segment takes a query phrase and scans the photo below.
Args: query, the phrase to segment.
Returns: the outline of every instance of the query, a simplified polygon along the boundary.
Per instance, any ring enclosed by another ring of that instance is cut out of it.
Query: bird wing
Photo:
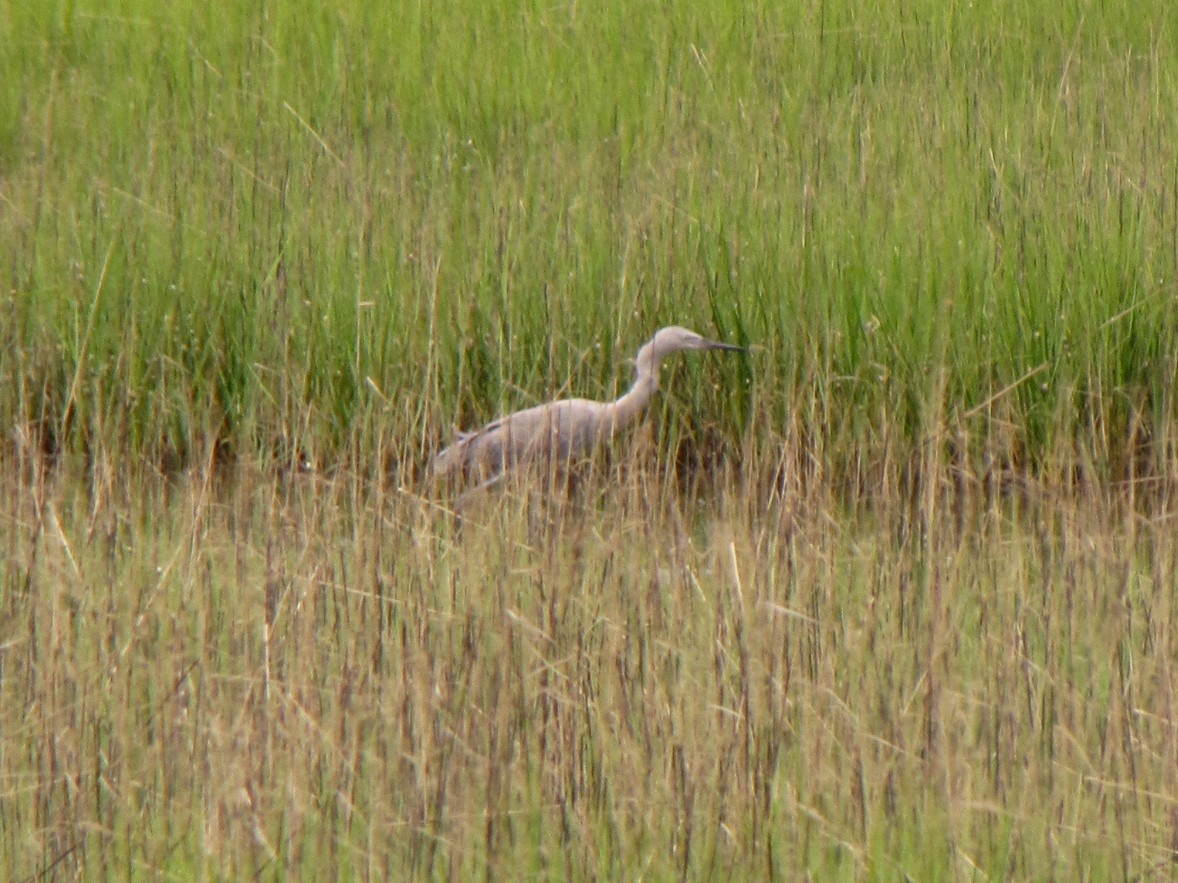
[[[478,430],[458,433],[458,438],[434,457],[431,466],[433,474],[443,475],[460,470],[478,470],[486,474],[497,474],[523,461],[551,451],[562,457],[575,456],[584,452],[596,441],[600,412],[603,407],[600,403],[580,399],[553,402],[519,411],[495,420]]]
[[[477,451],[481,443],[506,426],[507,422],[511,419],[510,415],[495,420],[476,430],[470,431],[458,431],[456,440],[436,454],[431,462],[431,471],[436,475],[445,475],[460,469],[465,469],[472,465],[477,458]]]

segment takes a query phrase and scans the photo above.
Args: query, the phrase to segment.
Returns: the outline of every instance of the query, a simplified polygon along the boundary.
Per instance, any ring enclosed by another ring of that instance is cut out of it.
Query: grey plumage
[[[440,476],[461,473],[494,478],[517,466],[554,457],[563,463],[579,457],[634,422],[649,404],[659,387],[658,374],[662,360],[670,353],[685,350],[712,350],[743,351],[742,347],[710,340],[683,327],[671,326],[660,330],[639,351],[636,361],[635,381],[629,391],[614,402],[601,402],[584,399],[559,400],[519,411],[493,421],[477,431],[459,434],[458,439],[435,456],[431,465],[434,474]]]

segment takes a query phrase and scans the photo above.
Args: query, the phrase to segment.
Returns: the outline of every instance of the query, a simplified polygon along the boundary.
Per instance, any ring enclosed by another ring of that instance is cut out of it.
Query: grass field
[[[9,879],[1008,879],[1148,879],[1178,874],[1178,712],[1175,708],[1178,268],[1178,19],[1167,2],[574,3],[210,4],[0,2],[0,432],[0,876]],[[528,477],[470,503],[457,521],[422,469],[450,431],[559,394],[612,397],[627,380],[626,357],[664,323],[755,346],[745,358],[677,358],[647,425],[588,465],[574,490],[549,501]]]

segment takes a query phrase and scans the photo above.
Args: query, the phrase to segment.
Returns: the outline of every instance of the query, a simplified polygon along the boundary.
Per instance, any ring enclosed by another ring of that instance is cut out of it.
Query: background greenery
[[[299,448],[324,461],[371,450],[373,435],[392,425],[413,442],[400,459],[417,462],[449,430],[562,390],[610,396],[623,361],[657,326],[673,322],[764,347],[752,361],[701,369],[738,395],[717,397],[708,383],[680,384],[680,394],[719,420],[730,441],[745,432],[762,441],[798,413],[810,438],[923,437],[946,420],[1017,464],[1049,460],[1063,438],[1092,449],[1101,463],[1121,455],[1134,419],[1168,439],[1175,365],[1173,291],[1178,250],[1174,20],[1169,4],[1063,3],[470,3],[157,5],[128,0],[92,8],[73,2],[6,3],[1,14],[7,73],[0,87],[0,156],[5,210],[0,218],[7,276],[0,409],[5,425],[34,424],[52,447],[103,448],[184,462],[214,439],[253,454]]]

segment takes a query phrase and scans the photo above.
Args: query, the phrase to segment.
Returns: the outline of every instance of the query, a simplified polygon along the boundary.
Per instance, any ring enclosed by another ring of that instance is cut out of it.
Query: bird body
[[[710,340],[684,328],[672,326],[662,329],[640,349],[636,361],[635,381],[629,391],[613,402],[601,402],[577,398],[545,403],[504,416],[473,432],[460,434],[457,440],[437,454],[432,463],[433,474],[441,476],[460,472],[494,478],[528,462],[556,460],[565,463],[581,456],[629,425],[644,411],[659,388],[658,375],[663,357],[675,351],[712,349],[742,351],[741,347]]]

